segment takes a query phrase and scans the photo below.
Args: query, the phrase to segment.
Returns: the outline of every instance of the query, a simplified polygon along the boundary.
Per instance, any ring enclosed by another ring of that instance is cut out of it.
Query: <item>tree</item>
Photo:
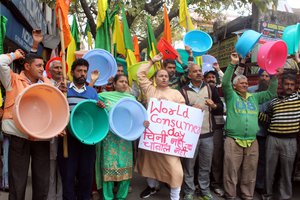
[[[154,29],[155,36],[157,39],[163,30],[163,4],[166,3],[169,10],[169,17],[173,31],[175,32],[175,38],[182,33],[183,29],[178,24],[179,4],[179,0],[173,0],[175,1],[167,0],[126,0],[122,1],[114,0],[108,0],[111,11],[117,6],[121,7],[123,4],[125,7],[127,20],[132,34],[137,35],[140,43],[140,50],[144,49],[147,45],[146,31],[146,27],[145,23],[147,15],[150,16],[152,25]],[[225,17],[221,15],[221,11],[228,9],[231,5],[237,10],[241,10],[238,8],[247,8],[252,9],[249,5],[254,4],[255,8],[259,8],[261,10],[266,10],[268,2],[277,5],[277,0],[211,0],[207,1],[199,0],[189,0],[189,8],[199,16],[202,21],[194,21],[194,23],[199,24],[206,20],[210,21],[217,18],[221,19]],[[96,34],[96,24],[95,24],[97,13],[97,0],[73,0],[70,10],[70,14],[76,14],[78,17],[78,21],[81,33],[84,33],[84,24],[89,23],[93,37],[95,38]],[[55,5],[55,0],[40,0],[51,6]]]

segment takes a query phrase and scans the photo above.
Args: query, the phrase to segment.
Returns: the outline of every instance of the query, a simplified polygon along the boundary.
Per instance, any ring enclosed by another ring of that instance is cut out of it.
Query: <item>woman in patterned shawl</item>
[[[96,160],[96,168],[99,167],[102,174],[100,174],[98,169],[96,169],[96,175],[97,183],[100,183],[99,178],[102,177],[102,182],[103,196],[104,200],[113,200],[114,198],[113,190],[114,186],[114,182],[118,182],[118,190],[116,196],[116,200],[122,200],[126,199],[133,171],[133,146],[131,141],[127,141],[110,132],[109,132],[105,139],[101,143],[101,149],[99,149]],[[116,91],[99,93],[99,98],[103,101],[106,106],[106,110],[109,112],[114,106],[118,101],[125,97],[135,99],[135,97],[126,92],[128,89],[128,80],[126,76],[122,75],[117,75],[114,79],[113,85],[115,90]],[[146,126],[150,123],[145,121],[144,125]]]

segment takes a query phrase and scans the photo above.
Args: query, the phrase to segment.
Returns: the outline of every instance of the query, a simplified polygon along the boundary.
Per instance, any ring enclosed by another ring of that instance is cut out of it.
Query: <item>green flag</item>
[[[3,54],[4,52],[3,46],[4,40],[6,33],[6,28],[7,18],[4,16],[0,16],[0,54]]]
[[[147,50],[148,54],[148,58],[153,58],[153,56],[154,56],[158,53],[157,48],[156,49],[157,44],[153,30],[152,26],[151,25],[149,16],[147,16],[147,39],[148,45]]]
[[[71,33],[73,38],[74,38],[76,45],[76,50],[80,50],[80,39],[79,34],[77,21],[75,15],[73,16],[73,20],[71,28]]]
[[[71,28],[71,41],[68,46],[67,51],[67,53],[66,60],[69,67],[68,68],[68,76],[70,80],[72,79],[71,72],[71,67],[76,58],[75,54],[75,50],[76,51],[80,49],[80,39],[79,34],[78,27],[75,15],[73,16],[73,20]]]
[[[148,45],[147,50],[148,58],[152,59],[155,55],[159,53],[156,47],[157,47],[157,44],[155,36],[151,25],[149,16],[147,16],[147,39]],[[156,62],[154,65],[155,69],[157,70],[161,69],[161,65],[160,62]]]
[[[122,15],[123,27],[124,37],[125,49],[129,49],[133,51],[134,51],[133,43],[128,24],[125,13],[124,6],[122,8]]]
[[[122,8],[122,13],[123,31],[124,42],[126,53],[126,60],[128,71],[128,75],[129,85],[133,84],[132,83],[132,76],[133,76],[130,72],[130,70],[129,70],[131,66],[137,63],[136,58],[134,54],[134,48],[132,39],[128,25],[128,24],[125,13],[124,6]]]
[[[95,48],[99,48],[104,49],[110,52],[111,51],[111,47],[110,28],[110,21],[109,16],[108,5],[107,0],[98,0],[98,6],[97,25],[97,30],[96,35]]]

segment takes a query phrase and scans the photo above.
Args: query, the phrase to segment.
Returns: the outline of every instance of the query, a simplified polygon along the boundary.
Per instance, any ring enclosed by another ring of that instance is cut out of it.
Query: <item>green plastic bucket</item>
[[[86,100],[77,104],[73,109],[71,113],[70,120],[68,127],[70,131],[73,135],[75,137],[81,142],[89,145],[93,145],[103,140],[106,136],[109,130],[109,122],[108,115],[105,109],[99,108],[96,104],[96,100]]]
[[[139,68],[142,64],[146,64],[149,62],[147,61],[141,61],[143,62],[139,62],[133,65],[129,66],[128,70],[131,74],[133,80],[137,81],[137,72]],[[147,78],[151,78],[155,73],[155,69],[153,64],[150,68],[150,69],[147,75]]]

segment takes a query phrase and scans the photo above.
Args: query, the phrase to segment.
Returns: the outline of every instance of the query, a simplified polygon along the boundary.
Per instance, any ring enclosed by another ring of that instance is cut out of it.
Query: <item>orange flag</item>
[[[134,54],[136,58],[137,62],[140,62],[140,55],[139,51],[140,53],[139,49],[138,40],[137,36],[133,36],[133,40],[134,50]]]
[[[66,49],[71,41],[71,36],[70,27],[68,21],[68,15],[70,3],[70,0],[56,0],[56,8],[55,8],[57,20],[58,27],[60,28],[59,17],[59,13],[58,11],[59,7],[61,11],[62,21],[63,27],[62,25],[63,31],[62,29],[64,36],[64,44]]]
[[[169,19],[167,11],[166,4],[164,4],[164,31],[163,36],[171,45],[172,43],[172,33],[171,31]]]

